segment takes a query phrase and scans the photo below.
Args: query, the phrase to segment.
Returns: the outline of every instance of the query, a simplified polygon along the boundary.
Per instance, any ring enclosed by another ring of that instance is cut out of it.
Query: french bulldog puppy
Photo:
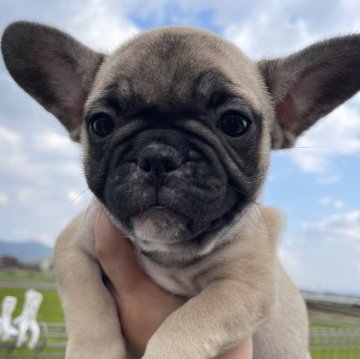
[[[72,139],[82,144],[86,179],[98,202],[86,212],[75,218],[62,233],[57,241],[55,257],[57,279],[66,317],[69,338],[66,359],[128,359],[114,302],[102,281],[102,273],[94,252],[94,223],[98,211],[104,208],[112,221],[133,243],[144,270],[162,287],[173,293],[192,298],[167,318],[149,341],[143,359],[210,359],[252,335],[255,359],[304,359],[308,357],[308,325],[305,306],[300,294],[285,273],[276,257],[276,246],[282,222],[281,216],[275,209],[262,207],[259,200],[269,164],[271,150],[291,147],[299,136],[319,119],[356,93],[360,87],[360,35],[335,38],[317,43],[288,57],[257,62],[250,60],[235,46],[209,32],[185,27],[168,27],[143,33],[130,40],[110,55],[101,54],[86,47],[65,33],[47,26],[26,22],[16,22],[4,31],[1,47],[6,66],[16,82],[49,111],[54,114],[67,129]]]

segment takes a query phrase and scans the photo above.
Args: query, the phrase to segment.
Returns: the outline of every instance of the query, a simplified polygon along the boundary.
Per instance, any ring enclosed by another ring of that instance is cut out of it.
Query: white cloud
[[[33,232],[34,231],[29,228],[25,227],[18,227],[13,229],[11,241],[14,242],[23,242],[24,240],[28,241],[29,240],[34,240],[48,246],[53,247],[55,242],[56,236],[52,236],[48,233],[44,233],[38,234],[35,236]]]
[[[336,200],[334,203],[334,207],[338,209],[341,209],[345,207],[345,203],[341,200]]]
[[[360,272],[358,271],[360,260],[360,210],[352,210],[340,213],[336,213],[316,221],[303,223],[298,235],[285,241],[280,248],[280,257],[290,275],[294,278],[298,285],[305,289],[320,290],[324,290],[347,293],[360,294],[360,290],[358,284],[360,281]],[[328,199],[324,198],[324,202],[328,202]]]
[[[74,159],[62,159],[55,162],[49,158],[46,160],[39,158],[34,154],[26,154],[24,150],[20,152],[15,152],[7,154],[0,153],[0,162],[3,166],[0,171],[1,174],[14,179],[21,180],[21,182],[31,185],[37,184],[38,185],[48,185],[51,183],[59,183],[59,176],[69,178],[79,178],[82,174],[82,167],[80,163]]]
[[[303,229],[310,234],[315,237],[320,237],[321,241],[334,242],[339,242],[344,243],[345,241],[349,241],[355,245],[360,245],[360,210],[353,210],[347,212],[334,214],[317,222],[303,223]]]
[[[16,195],[17,202],[22,206],[25,206],[30,207],[37,204],[39,201],[39,195],[38,190],[33,187],[28,186],[24,186],[24,187],[17,188]]]
[[[27,134],[32,140],[30,143],[23,140],[22,136],[16,132],[4,127],[0,127],[0,162],[1,164],[0,175],[15,180],[20,180],[30,186],[34,184],[43,185],[54,182],[54,176],[59,177],[73,178],[82,176],[83,171],[82,166],[79,161],[79,146],[72,142],[65,136],[49,131],[44,131],[40,133]]]
[[[17,240],[20,240],[25,238],[28,239],[31,233],[31,232],[28,228],[24,228],[22,227],[20,228],[14,228],[13,233],[14,236],[17,237]]]
[[[88,45],[96,49],[106,51],[114,50],[118,46],[127,39],[139,32],[139,28],[130,20],[126,16],[119,7],[111,2],[106,2],[99,0],[88,0],[87,2],[75,3],[73,6],[74,16],[70,19],[68,29],[77,37]]]
[[[325,177],[322,173],[320,177],[316,179],[316,182],[321,185],[332,185],[340,182],[341,178],[339,175],[325,175]]]
[[[232,11],[234,15],[226,15],[233,21],[225,23],[222,19],[225,28],[224,35],[243,49],[251,56],[258,58],[266,55],[273,56],[281,56],[299,49],[320,38],[338,35],[340,33],[351,33],[360,31],[358,16],[359,5],[351,1],[344,1],[330,4],[325,1],[312,2],[306,1],[290,3],[284,0],[270,1],[264,0],[252,3],[249,9],[240,2],[237,7],[230,3],[226,2],[217,3],[214,7],[229,7],[228,11]],[[237,12],[240,19],[233,19]],[[215,11],[214,17],[218,16]]]
[[[277,56],[285,54],[298,49],[322,37],[327,37],[341,33],[351,33],[360,31],[360,25],[358,20],[359,6],[357,0],[348,0],[330,3],[324,0],[314,2],[309,0],[289,2],[284,0],[260,0],[255,2],[226,0],[220,2],[216,0],[182,0],[175,3],[169,0],[148,1],[144,0],[140,1],[124,0],[122,6],[129,12],[136,13],[137,18],[146,19],[155,27],[176,19],[175,14],[179,14],[181,24],[186,24],[187,17],[191,24],[194,17],[200,18],[204,11],[208,12],[207,22],[211,21],[225,37],[237,44],[252,57]]]
[[[57,154],[74,156],[79,150],[79,145],[75,144],[68,136],[49,131],[44,131],[33,135],[33,145],[35,149],[45,152],[57,152]]]
[[[40,234],[37,238],[39,242],[43,243],[43,244],[48,246],[53,247],[56,239],[52,236],[46,233]]]
[[[0,149],[9,149],[8,146],[12,146],[17,145],[21,142],[22,138],[22,136],[21,135],[6,127],[2,126],[0,126]]]
[[[240,22],[234,23],[230,25],[225,29],[224,36],[241,48],[247,55],[257,59],[272,56],[280,56],[297,50],[305,46],[314,41],[316,37],[310,33],[304,20],[300,19],[294,22],[286,21],[287,16],[276,6],[259,8],[259,13],[254,14]]]
[[[346,156],[360,154],[360,108],[355,106],[356,100],[354,102],[341,106],[319,122],[303,136],[297,142],[295,146],[289,153],[291,159],[298,165],[300,169],[306,172],[311,172],[321,174],[326,174],[331,170],[330,163],[334,157],[339,155]]]
[[[5,206],[8,202],[8,196],[4,193],[0,193],[0,206]]]
[[[345,202],[340,199],[333,198],[332,196],[325,196],[321,198],[319,202],[323,205],[332,207],[337,209],[341,209],[345,207]]]
[[[333,200],[331,196],[324,196],[326,197],[322,197],[320,200],[320,203],[324,205],[331,204]]]

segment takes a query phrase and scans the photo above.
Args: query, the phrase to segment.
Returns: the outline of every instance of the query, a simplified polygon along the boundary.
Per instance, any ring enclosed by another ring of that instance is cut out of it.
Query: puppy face
[[[93,51],[61,31],[39,24],[20,22],[11,25],[5,30],[1,45],[6,66],[13,77],[26,91],[57,117],[68,130],[72,139],[80,141],[84,148],[84,161],[86,176],[89,186],[96,196],[106,207],[115,224],[127,233],[141,251],[162,265],[179,266],[188,265],[230,240],[225,233],[256,199],[261,189],[268,165],[270,148],[285,148],[293,145],[294,140],[318,120],[358,91],[360,86],[360,36],[356,35],[337,38],[315,44],[286,58],[252,62],[234,46],[210,33],[189,28],[166,28],[147,32],[133,39],[108,56]]]
[[[273,115],[258,69],[240,51],[213,35],[195,30],[169,28],[144,34],[129,43],[107,59],[100,69],[85,109],[85,120],[82,138],[86,145],[85,171],[89,187],[104,204],[115,219],[135,240],[140,249],[149,254],[168,247],[185,250],[202,248],[201,238],[221,227],[230,224],[235,215],[241,212],[254,201],[264,180],[270,147],[270,125]],[[231,72],[234,63],[243,63],[243,71]],[[222,61],[223,56],[228,58],[227,62]]]

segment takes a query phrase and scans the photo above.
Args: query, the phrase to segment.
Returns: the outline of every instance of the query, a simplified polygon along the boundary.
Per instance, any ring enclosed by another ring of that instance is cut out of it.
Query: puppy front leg
[[[93,256],[86,252],[85,248],[81,246],[83,233],[79,228],[80,216],[63,231],[57,241],[55,252],[55,267],[58,284],[66,319],[68,336],[68,343],[66,353],[66,359],[126,359],[126,354],[116,307],[113,299],[103,283],[100,267]]]
[[[256,329],[270,314],[274,301],[268,293],[262,292],[263,288],[256,288],[250,284],[240,283],[230,280],[218,280],[190,300],[169,316],[151,338],[142,359],[207,359],[214,358],[232,346],[242,341],[253,334]]]

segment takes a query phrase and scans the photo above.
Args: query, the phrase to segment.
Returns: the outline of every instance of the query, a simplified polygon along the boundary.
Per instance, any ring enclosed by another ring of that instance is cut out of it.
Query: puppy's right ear
[[[56,116],[69,132],[71,138],[77,142],[80,138],[80,126],[82,121],[84,105],[99,67],[105,56],[88,48],[70,36],[54,28],[30,22],[14,22],[6,28],[2,37],[1,48],[6,66],[12,76],[20,86],[40,103],[43,107]]]
[[[360,35],[351,35],[331,39],[316,43],[287,57],[260,61],[259,66],[273,100],[275,107],[277,118],[273,124],[272,133],[273,148],[285,148],[293,146],[296,139],[320,119],[329,113],[360,90]]]

